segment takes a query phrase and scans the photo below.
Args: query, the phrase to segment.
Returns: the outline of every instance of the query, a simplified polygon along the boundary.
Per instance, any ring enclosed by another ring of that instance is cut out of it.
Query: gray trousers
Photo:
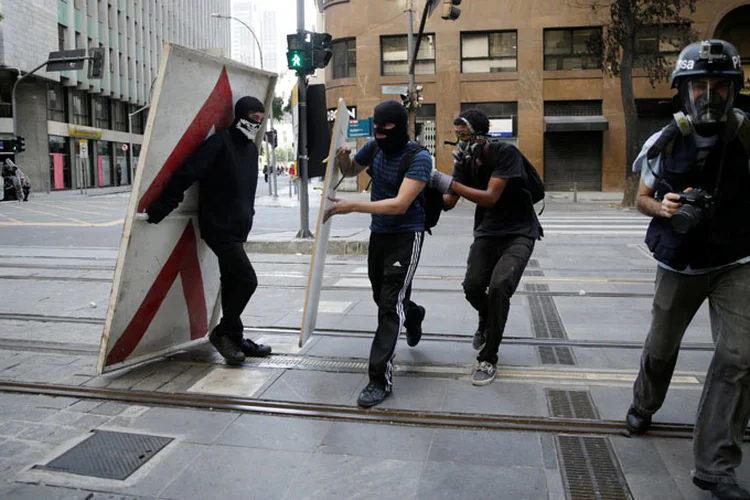
[[[639,374],[634,385],[634,405],[637,411],[645,415],[652,415],[662,406],[676,365],[680,344],[686,329],[702,303],[709,298],[711,331],[715,349],[704,386],[696,418],[693,445],[695,468],[694,476],[705,481],[736,483],[734,469],[740,465],[742,458],[741,445],[750,412],[750,264],[744,264],[697,276],[686,275],[658,268],[651,326],[644,346]]]

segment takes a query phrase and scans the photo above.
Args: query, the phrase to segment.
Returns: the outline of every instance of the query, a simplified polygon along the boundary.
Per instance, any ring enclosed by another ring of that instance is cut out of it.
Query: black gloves
[[[149,217],[148,220],[149,223],[157,224],[163,220],[172,210],[162,202],[157,200],[152,203],[147,209],[146,211]]]

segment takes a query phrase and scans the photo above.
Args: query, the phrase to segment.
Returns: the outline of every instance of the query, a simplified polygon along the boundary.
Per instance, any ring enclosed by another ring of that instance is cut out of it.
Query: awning
[[[608,120],[603,116],[544,116],[545,128],[545,132],[565,132],[588,131],[604,131],[608,130]]]

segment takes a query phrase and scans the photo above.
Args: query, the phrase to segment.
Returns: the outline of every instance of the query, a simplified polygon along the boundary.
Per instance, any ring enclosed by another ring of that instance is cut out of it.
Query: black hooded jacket
[[[255,210],[254,206],[258,177],[258,147],[236,128],[237,118],[228,130],[218,132],[207,138],[171,177],[157,200],[148,208],[149,220],[157,222],[177,207],[183,199],[185,191],[195,182],[199,182],[199,224],[202,238],[209,243],[245,242],[252,227]]]

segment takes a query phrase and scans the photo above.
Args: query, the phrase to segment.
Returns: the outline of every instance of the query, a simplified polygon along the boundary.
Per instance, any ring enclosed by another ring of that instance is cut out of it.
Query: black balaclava
[[[379,104],[375,107],[373,120],[375,128],[375,132],[387,136],[383,139],[375,138],[380,149],[387,155],[393,155],[401,152],[407,144],[409,140],[408,129],[408,115],[406,110],[403,105],[394,100],[390,100]],[[390,122],[396,126],[392,129],[388,130],[381,128]]]
[[[235,106],[234,113],[235,117],[232,126],[241,132],[248,140],[253,141],[261,127],[261,123],[248,118],[251,113],[260,112],[265,113],[265,108],[262,102],[256,98],[251,96],[244,96],[238,100]]]

